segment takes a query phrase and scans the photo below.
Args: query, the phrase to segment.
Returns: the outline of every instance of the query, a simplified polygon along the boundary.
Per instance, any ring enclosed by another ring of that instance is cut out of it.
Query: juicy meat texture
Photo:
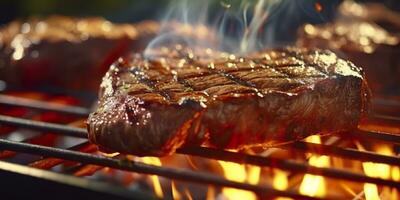
[[[327,134],[347,131],[355,128],[366,111],[369,93],[362,71],[350,62],[340,59],[333,53],[329,51],[290,48],[270,50],[243,57],[207,50],[199,52],[177,49],[164,49],[153,54],[151,59],[137,54],[114,63],[105,76],[101,85],[99,105],[96,111],[91,114],[88,121],[89,140],[99,145],[103,150],[134,154],[141,156],[161,156],[170,154],[181,147],[205,146],[224,149],[241,149],[253,147],[269,147],[302,139],[312,134]]]

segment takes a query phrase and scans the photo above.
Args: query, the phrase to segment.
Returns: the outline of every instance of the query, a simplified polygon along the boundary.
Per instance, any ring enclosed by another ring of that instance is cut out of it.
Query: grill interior
[[[84,127],[84,121],[89,112],[88,108],[71,105],[59,100],[37,100],[2,94],[0,100],[1,113],[0,118],[1,129],[0,150],[0,171],[5,178],[9,176],[14,180],[22,180],[19,184],[4,184],[3,188],[9,188],[10,195],[29,195],[39,192],[33,188],[42,185],[50,185],[56,192],[76,191],[81,195],[99,198],[130,199],[145,198],[157,198],[150,192],[146,192],[141,188],[135,188],[113,183],[111,179],[98,180],[94,177],[103,171],[112,170],[116,173],[121,171],[155,175],[175,181],[181,181],[192,184],[198,187],[211,186],[219,188],[228,187],[252,191],[259,197],[263,199],[270,199],[274,197],[289,197],[295,199],[347,199],[340,195],[329,194],[324,197],[311,197],[299,193],[297,189],[299,181],[293,181],[292,186],[285,190],[274,189],[271,183],[262,183],[256,185],[228,180],[218,173],[174,166],[159,166],[149,165],[124,155],[99,153],[96,147],[87,141],[87,133]],[[310,155],[300,159],[290,155],[305,154],[327,155],[336,158],[342,159],[346,162],[356,161],[382,163],[396,166],[400,165],[399,151],[400,135],[396,131],[400,122],[400,118],[395,115],[400,108],[400,101],[384,98],[375,98],[372,103],[373,110],[368,119],[361,128],[352,132],[323,137],[323,143],[319,144],[301,141],[271,149],[257,151],[257,153],[224,151],[204,147],[179,149],[176,153],[192,158],[205,160],[212,159],[252,165],[270,169],[277,169],[287,171],[290,179],[296,179],[297,174],[301,177],[305,174],[319,175],[334,181],[343,181],[350,184],[372,183],[395,190],[400,188],[399,180],[387,179],[368,176],[361,171],[346,168],[345,164],[343,168],[318,167],[309,164]],[[371,144],[380,143],[392,146],[395,151],[395,155],[385,155],[370,151],[361,150],[347,146],[350,141],[358,141],[363,144]],[[73,145],[64,141],[60,147],[49,141],[59,141],[59,137],[66,137],[75,141]],[[24,187],[25,182],[29,189],[23,194],[15,193],[14,188]],[[273,156],[274,152],[283,150],[289,152],[288,156]],[[38,134],[22,137],[25,130],[34,130]],[[363,190],[356,192],[354,199],[363,199]],[[372,127],[380,127],[384,130],[377,131]]]

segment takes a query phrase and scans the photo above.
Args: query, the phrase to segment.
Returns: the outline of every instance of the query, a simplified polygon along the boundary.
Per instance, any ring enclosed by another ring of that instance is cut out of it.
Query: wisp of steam
[[[221,1],[209,0],[173,0],[169,5],[165,14],[162,18],[160,34],[156,38],[151,41],[144,52],[145,56],[149,55],[152,49],[158,48],[170,44],[180,44],[188,48],[199,47],[210,48],[216,50],[224,51],[237,54],[245,54],[252,51],[263,49],[273,43],[274,38],[273,31],[269,31],[265,27],[271,17],[276,13],[280,11],[284,6],[287,11],[287,4],[291,4],[296,1],[274,0],[225,0]]]

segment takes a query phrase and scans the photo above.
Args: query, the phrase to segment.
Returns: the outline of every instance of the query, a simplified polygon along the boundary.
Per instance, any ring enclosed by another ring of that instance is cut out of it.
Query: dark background
[[[149,18],[155,18],[160,11],[168,2],[167,0],[66,0],[62,1],[58,0],[0,0],[0,24],[3,24],[15,19],[21,18],[25,18],[29,16],[45,16],[57,14],[58,15],[77,16],[81,17],[92,16],[101,16],[115,22],[133,22]]]
[[[101,16],[114,22],[136,22],[145,19],[160,19],[163,15],[170,0],[63,0],[0,0],[0,26],[16,19],[23,19],[32,16],[62,15],[83,17],[90,16]],[[284,6],[290,6],[274,13],[267,23],[274,27],[274,34],[277,40],[288,41],[293,39],[293,33],[297,30],[298,26],[306,22],[315,23],[324,23],[333,19],[337,7],[342,0],[282,0]],[[367,1],[371,2],[382,2],[390,8],[396,10],[400,10],[400,0],[358,0],[363,2]],[[216,6],[212,7],[217,9],[221,2],[234,4],[241,0],[211,0]],[[315,9],[315,3],[319,2],[323,6],[323,10],[318,13]],[[190,1],[203,1],[201,0],[187,0]]]

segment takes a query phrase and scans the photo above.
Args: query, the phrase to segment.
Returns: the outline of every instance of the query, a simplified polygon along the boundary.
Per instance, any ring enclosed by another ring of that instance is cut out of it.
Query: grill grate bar
[[[383,114],[375,113],[369,118],[375,119],[387,121],[387,122],[398,123],[400,122],[400,117],[387,115]]]
[[[287,145],[286,147],[291,146],[295,147],[297,149],[303,150],[314,153],[328,155],[334,155],[343,157],[350,158],[362,161],[368,161],[377,162],[396,165],[400,165],[400,158],[392,156],[377,154],[377,153],[361,151],[353,149],[336,147],[329,145],[316,144],[305,142],[297,142],[291,145]],[[83,138],[87,138],[87,133],[86,129],[82,128],[78,128],[65,125],[61,125],[52,123],[42,122],[0,115],[0,123],[38,130],[45,131],[53,131],[58,134],[63,134],[71,136]],[[359,130],[353,135],[360,134],[359,137],[367,135],[369,137],[380,139],[385,141],[396,142],[400,142],[400,136],[388,133],[365,131]]]
[[[16,97],[11,96],[7,95],[1,95],[0,93],[0,105],[14,106],[31,108],[32,109],[47,111],[51,111],[58,112],[66,114],[71,114],[81,116],[88,116],[90,112],[87,108],[82,107],[65,105],[61,104],[51,103],[31,99]]]
[[[194,148],[178,149],[178,153],[196,156],[200,156],[208,158],[241,163],[253,164],[253,165],[273,167],[300,173],[307,173],[317,175],[321,175],[333,178],[359,182],[367,182],[395,187],[399,187],[398,183],[394,181],[369,177],[361,174],[349,172],[343,170],[327,168],[322,168],[311,166],[306,163],[299,163],[292,161],[285,160],[244,154],[212,149],[201,147],[199,148]],[[32,150],[39,150],[40,155],[51,157],[55,154],[55,157],[62,158],[58,153],[65,151],[69,151],[71,150],[66,150],[23,143],[13,142],[6,140],[0,140],[0,147],[5,146],[7,150],[13,150],[13,145],[18,145],[20,151],[25,152],[24,146],[28,148],[31,147],[36,147]],[[86,156],[92,156],[92,155],[79,152],[74,153],[80,153]],[[77,160],[73,157],[68,157],[67,160]],[[35,151],[30,151],[27,153],[35,153]],[[110,167],[116,167],[114,166],[104,165]],[[91,164],[98,164],[96,163],[88,163]],[[98,157],[104,159],[104,157]],[[7,149],[8,147],[12,149]]]
[[[399,108],[400,106],[400,101],[398,100],[394,100],[394,99],[378,97],[379,98],[373,98],[371,102],[373,104],[383,106],[394,107]]]
[[[377,131],[369,130],[367,131],[358,129],[350,133],[350,134],[356,138],[365,138],[374,139],[382,141],[396,144],[400,144],[400,135],[396,134],[389,133],[381,131]]]
[[[360,151],[355,149],[343,148],[335,147],[331,145],[326,145],[309,143],[305,142],[298,142],[291,145],[295,148],[318,154],[333,155],[364,161],[380,162],[388,164],[399,165],[400,163],[400,158],[398,157],[383,155],[371,152]],[[61,134],[82,138],[87,138],[87,133],[86,129],[82,128],[78,128],[65,125],[61,125],[57,124],[23,119],[19,118],[0,115],[0,123],[27,128],[44,131],[54,131],[54,133]],[[395,143],[400,143],[400,135],[395,135],[393,134],[375,131],[368,131],[358,130],[351,134],[356,137],[360,138],[365,137],[387,141]]]
[[[328,145],[311,143],[299,141],[288,145],[283,146],[281,147],[289,149],[294,148],[316,154],[332,156],[338,156],[357,160],[361,161],[374,162],[383,163],[393,165],[400,165],[400,157],[391,156],[379,154],[374,152],[366,151],[360,151],[356,149],[348,148],[344,148]]]
[[[23,128],[27,128],[40,131],[54,131],[55,133],[70,136],[82,138],[87,138],[87,133],[86,129],[63,125],[52,123],[30,120],[2,115],[0,115],[0,123],[3,124],[13,126],[17,126]]]
[[[266,195],[288,197],[298,199],[308,199],[312,200],[317,199],[323,199],[302,195],[293,191],[280,191],[268,186],[259,186],[227,180],[221,177],[212,174],[200,172],[194,172],[189,170],[168,168],[155,166],[133,161],[116,159],[90,154],[68,150],[23,143],[0,139],[0,148],[15,151],[32,154],[46,156],[55,157],[79,162],[87,164],[91,164],[105,166],[127,171],[130,171],[140,173],[157,175],[177,180],[195,182],[206,184],[211,184],[225,187],[229,187],[252,191],[261,195]],[[324,199],[341,199],[339,198],[323,198]]]
[[[43,157],[45,158],[40,159],[29,164],[29,166],[36,168],[43,169],[49,169],[58,165],[66,162],[67,161],[57,158],[47,157]],[[87,141],[82,143],[81,143],[68,148],[68,150],[80,151],[81,152],[90,153],[95,151],[98,149],[92,144],[91,144]]]
[[[199,147],[201,148],[192,148],[178,149],[177,152],[180,153],[194,156],[198,156],[221,160],[239,163],[243,163],[255,165],[260,166],[264,166],[282,169],[293,172],[313,174],[314,175],[319,175],[332,178],[346,180],[354,182],[365,182],[389,186],[393,187],[400,188],[399,182],[377,178],[369,177],[363,174],[359,173],[352,172],[339,169],[329,168],[325,168],[312,166],[306,163],[301,163],[293,161],[267,157],[256,156],[240,153],[231,152],[222,150],[210,149],[212,148]]]

